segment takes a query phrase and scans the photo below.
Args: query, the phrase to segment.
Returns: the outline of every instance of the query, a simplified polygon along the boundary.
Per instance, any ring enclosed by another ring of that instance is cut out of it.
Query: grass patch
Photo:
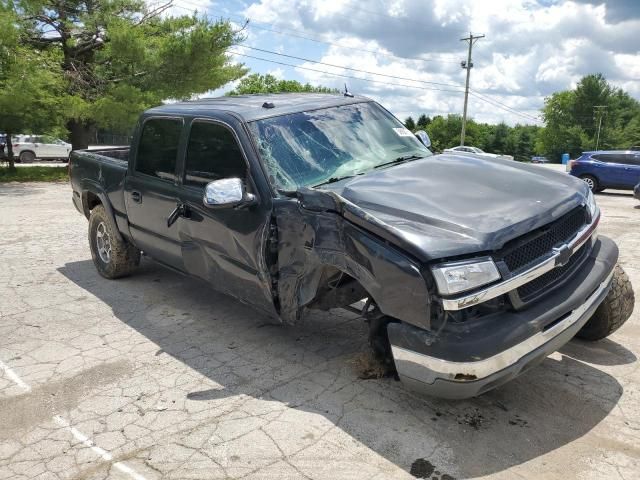
[[[68,177],[67,166],[59,167],[27,166],[29,167],[16,167],[16,169],[12,171],[7,167],[0,167],[0,183],[13,182],[44,182],[67,181]]]

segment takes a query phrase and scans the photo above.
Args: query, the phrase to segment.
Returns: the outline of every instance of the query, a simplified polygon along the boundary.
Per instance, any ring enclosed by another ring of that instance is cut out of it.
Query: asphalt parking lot
[[[341,310],[312,315],[295,327],[272,326],[267,319],[229,298],[212,292],[204,283],[177,275],[145,259],[136,275],[115,282],[102,279],[94,269],[87,244],[87,221],[72,208],[68,184],[0,184],[0,479],[201,479],[244,478],[267,479],[345,479],[460,478],[637,479],[640,471],[640,303],[625,326],[609,339],[593,344],[574,341],[513,382],[473,400],[454,402],[416,396],[392,379],[362,379],[361,353],[365,351],[365,324],[354,314]],[[617,240],[623,266],[640,292],[640,204],[627,192],[605,192],[596,196],[604,215],[599,232]]]

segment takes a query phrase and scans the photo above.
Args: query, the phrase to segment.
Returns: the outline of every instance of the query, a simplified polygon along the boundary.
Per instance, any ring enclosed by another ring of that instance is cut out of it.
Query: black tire
[[[34,153],[30,151],[23,151],[25,152],[21,152],[19,156],[20,162],[25,163],[30,163],[36,160],[36,157]]]
[[[579,338],[586,340],[593,341],[600,340],[608,336],[622,326],[630,317],[633,311],[635,299],[633,289],[630,281],[627,275],[618,264],[615,268],[610,291],[589,320],[576,335]]]
[[[115,279],[130,275],[140,262],[140,251],[125,240],[120,237],[102,205],[98,205],[91,210],[89,221],[89,241],[93,262],[100,275],[108,279]],[[108,239],[108,255],[104,252],[105,244],[103,239],[102,245],[103,249],[101,254],[99,245],[98,236]]]
[[[372,316],[368,319],[369,325],[369,338],[368,338],[370,350],[375,358],[381,365],[384,371],[385,376],[395,374],[395,366],[387,331],[388,324],[394,321],[392,318],[377,314]]]
[[[598,180],[594,177],[590,175],[582,175],[580,178],[586,183],[588,184],[591,190],[595,193],[599,191],[599,184]]]

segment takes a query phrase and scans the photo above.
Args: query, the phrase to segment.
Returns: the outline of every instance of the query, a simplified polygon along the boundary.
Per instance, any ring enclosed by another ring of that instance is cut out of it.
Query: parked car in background
[[[607,188],[626,189],[632,189],[640,180],[640,151],[621,150],[619,151],[597,151],[585,152],[577,159],[569,161],[568,168],[570,174],[585,181],[594,192],[599,192]]]
[[[72,148],[71,144],[67,143],[62,140],[46,135],[16,135],[12,137],[13,153],[18,162],[32,162],[38,159],[47,159],[67,161]]]
[[[541,164],[548,163],[549,163],[549,161],[546,157],[542,156],[532,156],[531,159],[531,163]]]
[[[493,158],[505,158],[510,160],[514,160],[513,156],[509,155],[494,154],[485,152],[479,148],[470,146],[458,146],[450,148],[444,150],[445,153],[470,154]]]

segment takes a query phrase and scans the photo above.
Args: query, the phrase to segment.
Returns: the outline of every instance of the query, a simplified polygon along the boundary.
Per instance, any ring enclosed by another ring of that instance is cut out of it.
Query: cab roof
[[[206,98],[190,101],[167,104],[147,110],[146,114],[159,114],[209,116],[218,112],[231,112],[247,122],[287,114],[337,106],[372,101],[368,98],[363,96],[346,96],[342,94],[300,93],[278,93],[270,94],[227,96],[212,98]]]

